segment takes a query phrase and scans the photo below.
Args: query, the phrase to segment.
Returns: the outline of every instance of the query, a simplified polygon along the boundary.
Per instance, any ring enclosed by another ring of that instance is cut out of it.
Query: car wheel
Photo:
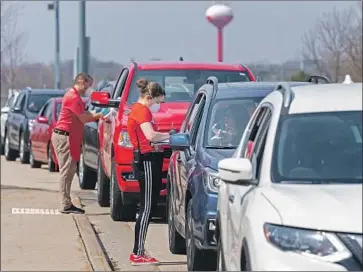
[[[190,200],[188,204],[187,211],[186,226],[186,233],[187,263],[187,267],[188,271],[211,271],[216,270],[216,256],[215,252],[204,250],[200,250],[196,247],[195,240],[193,232],[194,226],[193,228],[192,211],[192,200]]]
[[[2,136],[1,134],[1,142],[0,151],[0,155],[3,155],[5,150],[4,148],[5,142],[5,136]]]
[[[26,151],[26,146],[24,133],[23,132],[20,136],[19,151],[19,157],[20,161],[22,164],[26,164],[29,163],[29,155],[30,155],[28,151]]]
[[[100,155],[98,158],[97,181],[97,192],[98,202],[101,207],[108,207],[110,204],[110,181],[108,177],[104,173],[102,165]]]
[[[169,175],[167,179],[168,180],[167,187],[168,185],[167,196],[167,210],[168,230],[168,235],[169,249],[172,254],[185,254],[186,252],[186,243],[185,239],[181,236],[177,230],[176,231],[174,220],[174,214],[172,206],[170,203],[170,194]]]
[[[10,148],[10,145],[9,140],[6,134],[5,136],[5,140],[4,151],[5,157],[7,161],[15,161],[17,157],[17,151],[13,149]]]
[[[217,254],[217,271],[225,271],[225,263],[223,253],[223,247],[221,239],[221,238],[220,234],[218,239]]]
[[[78,167],[78,175],[79,185],[81,189],[87,190],[91,190],[95,189],[97,180],[97,174],[86,166],[84,160],[83,152],[81,152],[80,159]]]
[[[123,202],[122,195],[118,185],[117,179],[116,166],[114,161],[112,161],[111,177],[110,186],[110,212],[111,218],[115,221],[131,221],[135,220],[137,204],[129,205],[125,205]]]
[[[55,162],[53,160],[52,156],[51,147],[49,143],[47,152],[48,154],[48,168],[49,172],[56,172],[57,170],[57,168]]]
[[[30,145],[30,156],[29,161],[31,169],[32,168],[40,168],[41,166],[41,162],[35,160],[34,157],[31,144]]]

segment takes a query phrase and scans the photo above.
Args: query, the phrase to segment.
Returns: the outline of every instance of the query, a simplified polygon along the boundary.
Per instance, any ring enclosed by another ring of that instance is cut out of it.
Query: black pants
[[[147,232],[152,213],[155,211],[160,193],[162,181],[162,175],[163,153],[149,153],[145,154],[142,154],[139,163],[133,163],[133,167],[135,178],[139,181],[140,189],[140,206],[139,215],[135,227],[135,239],[133,253],[137,255],[143,255],[145,250],[144,246]]]

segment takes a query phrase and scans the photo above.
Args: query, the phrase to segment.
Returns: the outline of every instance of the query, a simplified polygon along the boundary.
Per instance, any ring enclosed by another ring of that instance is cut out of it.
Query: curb
[[[85,214],[77,215],[73,216],[75,222],[82,240],[84,244],[85,250],[90,263],[94,271],[113,271],[103,250],[101,246],[98,241],[96,234],[88,218]],[[79,196],[72,196],[72,201],[76,206],[81,207],[81,202]]]

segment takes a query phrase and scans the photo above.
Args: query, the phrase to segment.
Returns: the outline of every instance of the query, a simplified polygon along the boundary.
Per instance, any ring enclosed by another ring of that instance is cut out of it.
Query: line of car
[[[133,63],[122,69],[117,81],[100,83],[85,104],[87,109],[104,112],[105,116],[97,122],[85,124],[81,158],[78,169],[79,184],[82,189],[97,189],[99,206],[110,206],[110,215],[114,221],[133,221],[137,215],[138,183],[134,179],[131,166],[132,148],[126,130],[127,117],[131,106],[137,99],[136,80],[142,77],[161,83],[166,89],[166,101],[153,117],[158,129],[165,132],[175,128],[180,132],[171,136],[170,145],[164,146],[163,187],[160,193],[160,205],[166,205],[166,213],[160,212],[168,221],[169,250],[175,254],[186,254],[188,271],[204,270],[235,271],[268,270],[362,270],[362,177],[362,83],[331,84],[327,78],[313,75],[304,82],[257,82],[250,70],[242,65],[212,64],[184,62]],[[50,134],[56,120],[60,98],[53,98],[46,103],[32,123],[32,131],[29,143],[29,159],[32,167],[38,167],[42,163],[48,163],[50,169],[56,170],[56,161],[49,143]],[[12,151],[20,153],[21,145],[16,149],[13,139]]]

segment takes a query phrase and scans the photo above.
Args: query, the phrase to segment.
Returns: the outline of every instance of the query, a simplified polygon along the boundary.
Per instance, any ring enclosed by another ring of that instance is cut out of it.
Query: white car
[[[3,154],[4,150],[4,143],[5,129],[8,116],[8,113],[12,107],[13,107],[16,102],[20,92],[19,90],[9,90],[8,99],[5,104],[4,107],[1,108],[1,124],[0,122],[1,127],[0,134],[1,154]]]
[[[308,85],[291,88],[287,83],[280,83],[276,89],[261,102],[252,117],[243,135],[238,148],[232,158],[221,160],[218,166],[221,183],[219,190],[216,239],[218,240],[218,271],[359,271],[363,271],[362,252],[362,83]]]

